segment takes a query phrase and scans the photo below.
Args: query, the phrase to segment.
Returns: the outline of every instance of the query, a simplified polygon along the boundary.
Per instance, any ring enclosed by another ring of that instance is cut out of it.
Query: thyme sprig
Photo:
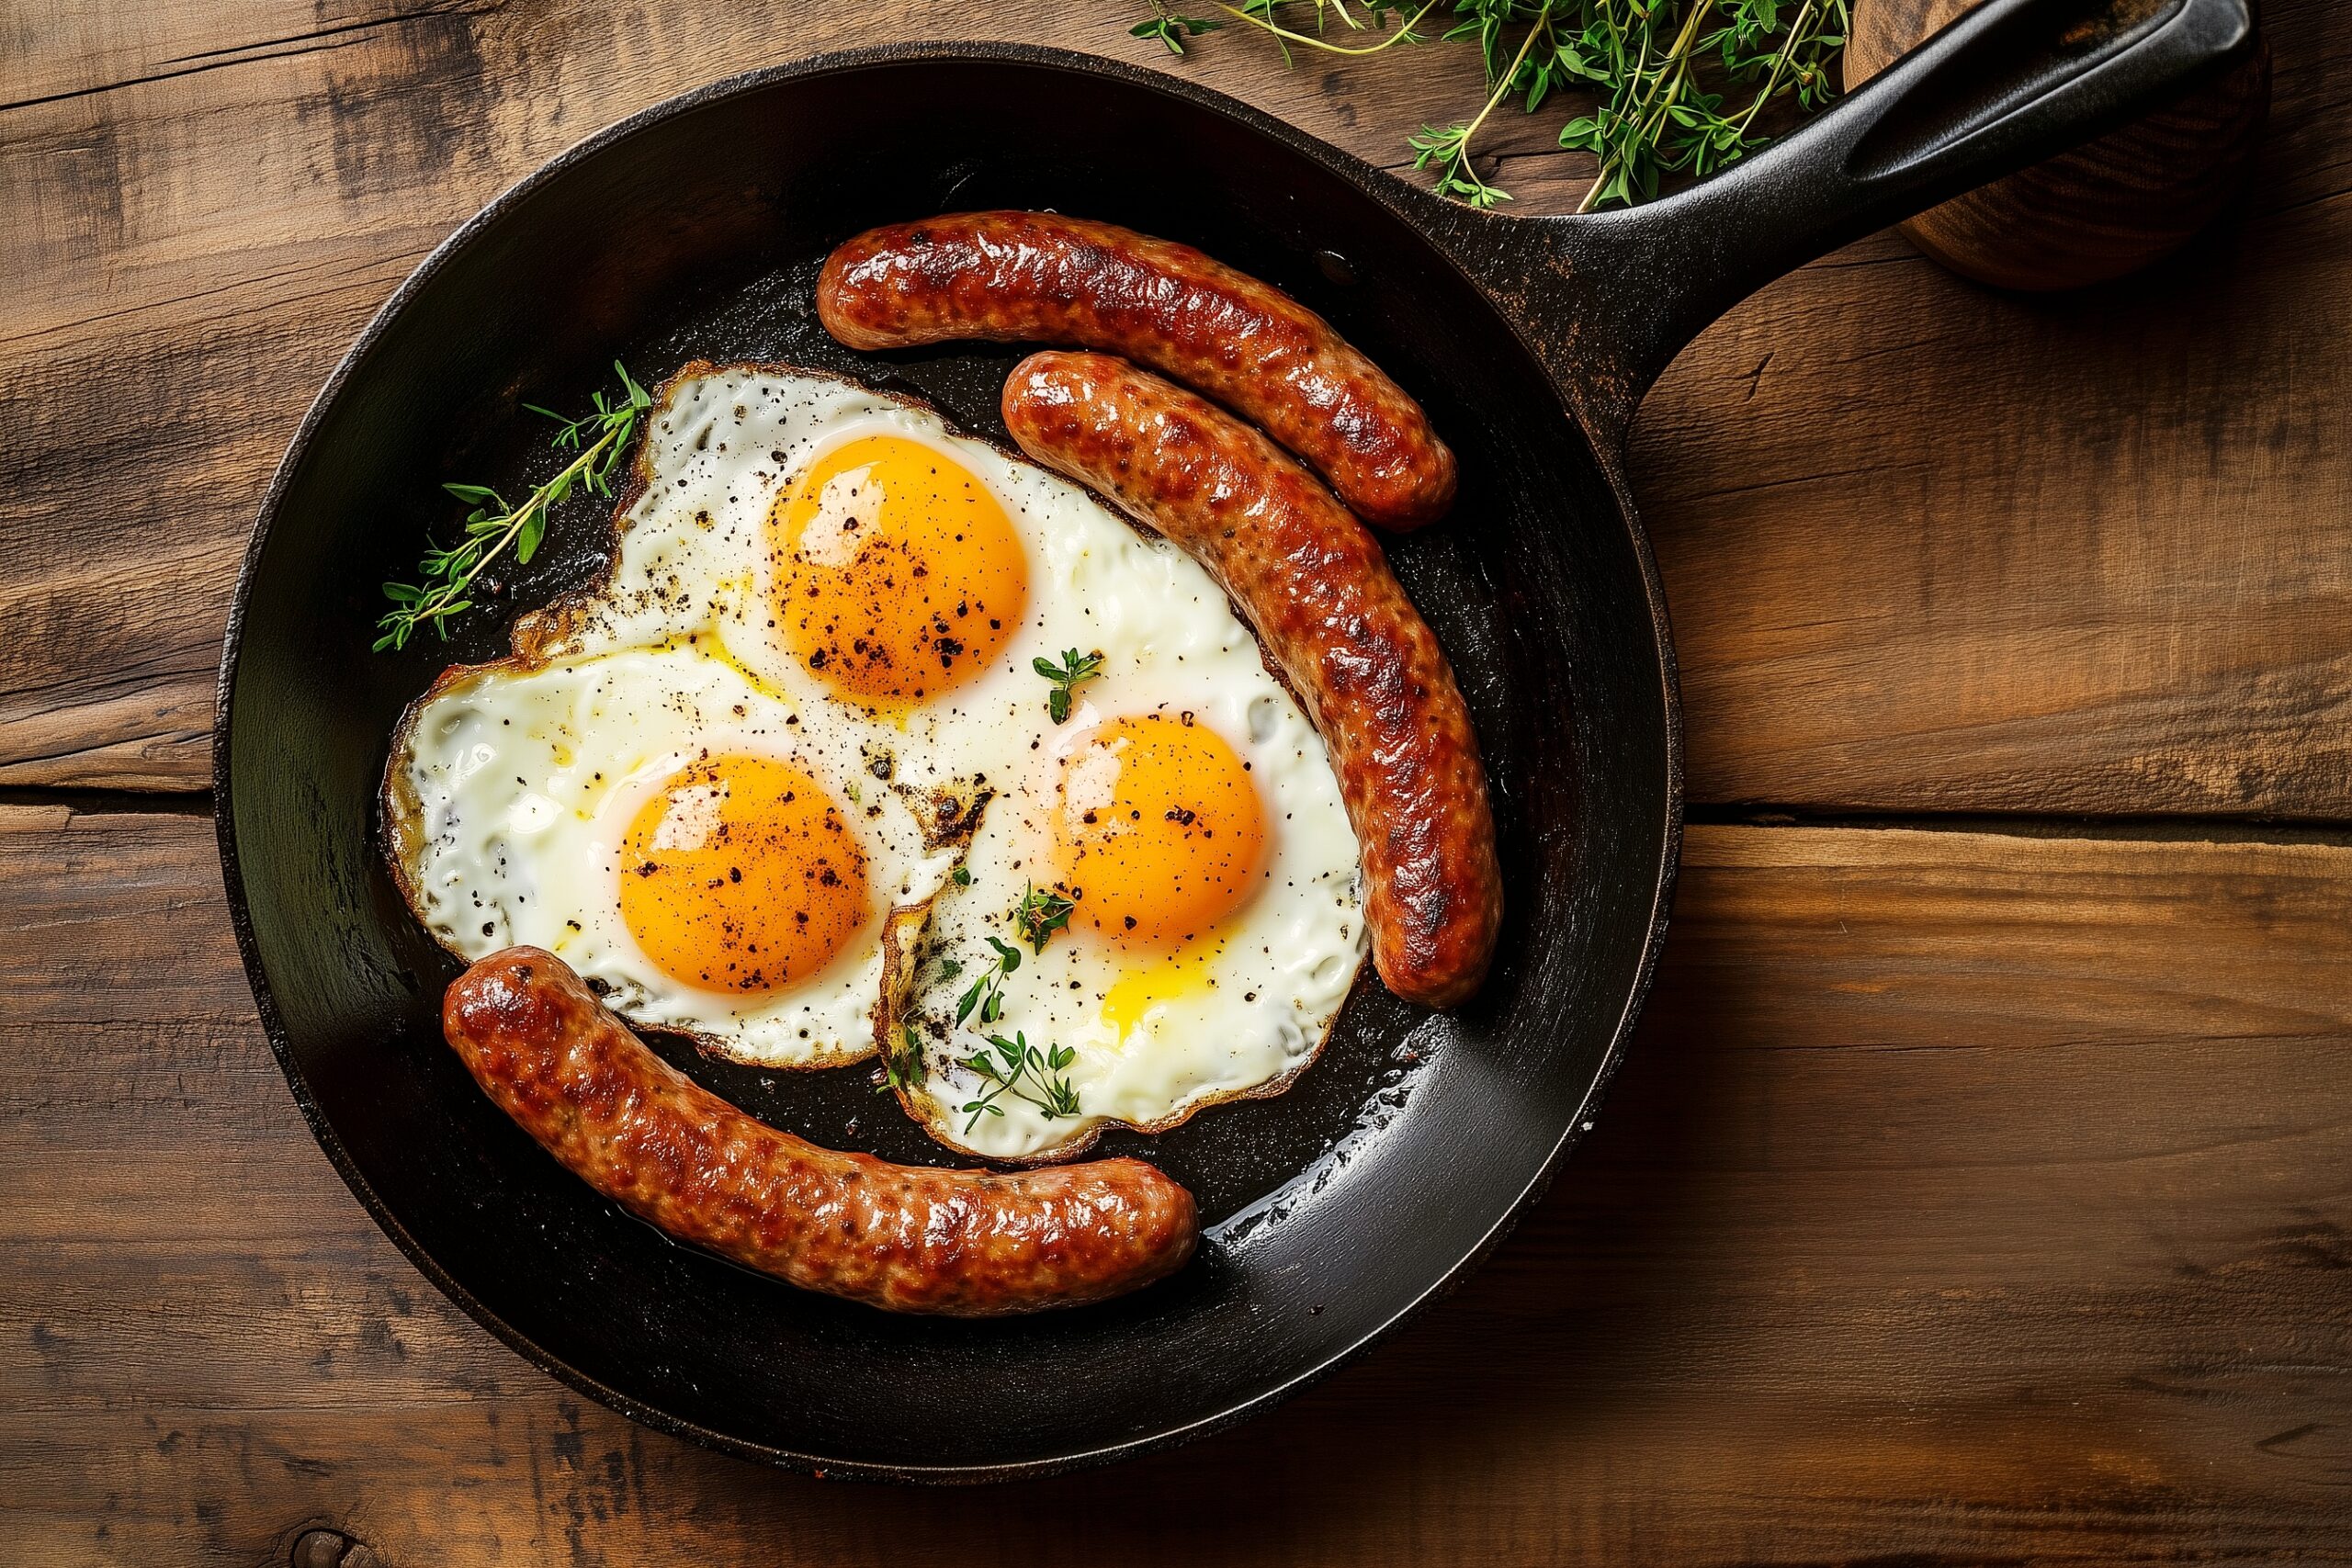
[[[593,396],[593,412],[571,421],[533,403],[524,407],[558,423],[550,443],[559,450],[578,454],[557,475],[533,491],[519,505],[511,505],[492,487],[447,481],[442,489],[470,506],[460,539],[449,547],[427,547],[417,583],[386,581],[381,590],[391,606],[379,619],[376,651],[402,649],[420,627],[429,626],[446,638],[449,620],[472,605],[468,592],[490,564],[511,547],[517,564],[528,564],[543,541],[550,511],[582,483],[596,493],[610,495],[610,479],[643,412],[650,406],[650,396],[617,360],[613,363],[622,389],[610,400],[601,389]]]
[[[1034,1106],[1048,1120],[1080,1115],[1079,1095],[1064,1071],[1076,1057],[1073,1049],[1058,1045],[1046,1054],[1028,1045],[1023,1035],[1018,1031],[1011,1041],[994,1034],[988,1041],[995,1055],[978,1050],[959,1064],[992,1087],[958,1108],[969,1117],[963,1130],[967,1136],[984,1115],[1003,1116],[1004,1111],[997,1101],[1007,1093]]]
[[[996,965],[981,973],[959,998],[956,1021],[959,1027],[976,1015],[982,1029],[994,1023],[1002,1012],[1001,987],[1005,978],[1020,969],[1023,958],[1018,948],[990,934],[986,939],[997,956]],[[1057,889],[1038,889],[1031,883],[1011,914],[1016,933],[1040,953],[1052,934],[1067,927],[1076,902]],[[943,960],[941,978],[953,978],[961,974],[961,965]]]
[[[1836,92],[1834,63],[1849,31],[1851,0],[1448,0],[1454,19],[1442,40],[1477,42],[1489,94],[1475,116],[1442,129],[1427,124],[1408,140],[1418,169],[1434,169],[1434,189],[1483,209],[1510,199],[1509,192],[1481,176],[1472,162],[1477,137],[1498,106],[1516,98],[1531,115],[1562,90],[1588,97],[1593,108],[1563,125],[1558,144],[1594,154],[1600,170],[1579,209],[1650,199],[1668,176],[1703,177],[1765,144],[1759,118],[1773,103],[1792,99],[1803,113],[1819,110]],[[1433,4],[1385,31],[1395,0],[1350,6],[1346,0],[1244,0],[1216,9],[1274,38],[1288,60],[1294,45],[1331,54],[1360,56],[1423,39],[1416,29]],[[1224,24],[1172,16],[1165,0],[1155,0],[1155,23],[1135,29],[1182,51],[1169,27],[1194,36]],[[1333,15],[1351,32],[1381,34],[1377,42],[1340,44],[1324,36]],[[1313,22],[1290,25],[1310,5]]]
[[[1293,29],[1277,18],[1277,9],[1286,0],[1245,0],[1238,6],[1219,2],[1216,7],[1249,26],[1266,31],[1276,39],[1287,63],[1295,63],[1289,46],[1294,42],[1329,54],[1347,57],[1364,57],[1378,54],[1397,44],[1427,41],[1414,28],[1437,7],[1438,0],[1427,0],[1399,27],[1372,44],[1348,45],[1330,43],[1325,35],[1328,17],[1336,14],[1346,27],[1354,31],[1380,31],[1390,11],[1403,9],[1395,0],[1364,0],[1362,17],[1350,10],[1344,0],[1313,0],[1315,33],[1311,36]],[[1214,21],[1193,31],[1210,30],[1224,25]]]
[[[1130,36],[1141,39],[1158,39],[1172,53],[1182,56],[1185,51],[1182,39],[1185,36],[1198,36],[1216,29],[1221,25],[1215,20],[1178,15],[1168,8],[1164,0],[1156,0],[1153,17],[1130,29]]]
[[[984,1028],[995,1022],[1002,1011],[1001,987],[1004,978],[1020,969],[1023,956],[1018,949],[991,935],[986,939],[998,955],[997,966],[983,972],[963,994],[958,1001],[956,1022],[959,1027],[977,1013],[980,1026]]]
[[[1013,912],[1015,928],[1021,937],[1032,943],[1033,951],[1042,953],[1051,934],[1066,928],[1075,908],[1075,900],[1057,889],[1038,889],[1031,883]]]
[[[976,1051],[957,1063],[990,1087],[957,1109],[968,1116],[963,1132],[969,1134],[984,1115],[1003,1115],[1000,1099],[1008,1093],[1036,1107],[1046,1119],[1079,1115],[1079,1097],[1064,1071],[1075,1058],[1073,1050],[1060,1045],[1041,1053],[1018,1030],[1011,1041],[999,1034],[987,1035],[989,1051]],[[974,1021],[984,1032],[1002,1015],[1004,980],[1021,968],[1024,957],[1019,948],[991,934],[985,938],[997,957],[995,964],[982,972],[958,998],[956,1026]],[[1011,913],[1015,931],[1041,953],[1052,933],[1066,927],[1076,902],[1057,890],[1039,890],[1032,884]],[[941,979],[954,979],[963,969],[954,959],[941,961]],[[898,1084],[901,1071],[912,1071],[894,1061],[885,1065],[889,1083]],[[919,1052],[912,1027],[905,1031],[909,1053]]]
[[[1544,1],[1510,67],[1500,73],[1489,73],[1496,86],[1474,119],[1441,130],[1425,123],[1421,131],[1408,138],[1408,145],[1416,152],[1416,170],[1437,162],[1440,171],[1432,187],[1441,195],[1454,195],[1480,210],[1511,199],[1508,192],[1481,179],[1471,160],[1472,140],[1498,105],[1513,91],[1532,50],[1549,32],[1552,11],[1551,0]],[[1464,36],[1466,24],[1447,33],[1449,38]]]
[[[1070,716],[1074,691],[1077,687],[1102,675],[1105,658],[1100,649],[1082,654],[1076,649],[1066,649],[1060,663],[1041,656],[1033,660],[1034,671],[1051,683],[1047,705],[1052,722],[1059,726]]]

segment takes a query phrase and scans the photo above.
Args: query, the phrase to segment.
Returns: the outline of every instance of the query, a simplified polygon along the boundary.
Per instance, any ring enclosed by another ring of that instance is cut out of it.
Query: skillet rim
[[[1464,265],[1464,254],[1524,223],[1531,241],[1540,221],[1478,214],[1485,234],[1468,230],[1459,210],[1292,125],[1230,96],[1160,71],[1064,48],[1009,41],[929,39],[829,51],[721,78],[645,107],[581,139],[503,189],[435,246],[374,313],[311,400],[263,496],[236,581],[216,684],[211,779],[212,812],[230,919],[261,1025],[288,1087],[321,1149],[372,1220],[420,1272],[475,1322],[539,1371],[635,1422],[718,1452],[820,1478],[957,1485],[1039,1479],[1158,1452],[1235,1427],[1329,1378],[1460,1286],[1505,1240],[1592,1126],[1651,990],[1670,916],[1685,820],[1683,741],[1678,665],[1661,575],[1623,472],[1622,437],[1603,438],[1587,416],[1580,389],[1565,381],[1530,339],[1524,319]],[[898,63],[1019,64],[1110,80],[1210,111],[1323,166],[1412,228],[1493,307],[1548,379],[1563,417],[1578,429],[1617,504],[1642,580],[1658,669],[1666,770],[1665,815],[1647,936],[1623,1006],[1594,1077],[1541,1166],[1474,1247],[1375,1327],[1306,1371],[1209,1416],[1142,1437],[1039,1459],[1002,1464],[912,1464],[836,1459],[740,1438],[640,1402],[551,1354],[491,1310],[421,1245],[368,1181],[325,1116],[295,1057],[260,953],[239,857],[233,810],[232,705],[254,579],[287,491],[331,409],[386,331],[459,252],[540,187],[645,129],[712,103],[792,82]]]

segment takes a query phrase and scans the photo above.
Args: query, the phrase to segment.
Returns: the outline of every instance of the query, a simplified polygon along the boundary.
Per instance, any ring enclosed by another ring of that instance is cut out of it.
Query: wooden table
[[[308,1135],[263,1042],[226,925],[204,792],[216,643],[255,501],[293,425],[345,343],[420,255],[498,188],[595,127],[710,77],[837,45],[967,32],[1077,45],[1193,74],[1381,163],[1477,91],[1464,51],[1298,68],[1227,32],[1180,62],[1126,36],[1127,0],[991,7],[569,0],[29,0],[0,38],[0,1563],[279,1563],[302,1529],[332,1525],[368,1545],[351,1563],[1659,1564],[2352,1559],[2352,34],[2335,0],[2269,0],[2278,107],[2248,197],[2216,231],[2152,275],[2077,299],[2006,299],[1952,279],[1883,234],[1770,288],[1685,353],[1641,415],[1635,465],[1681,637],[1694,823],[1664,977],[1600,1132],[1499,1255],[1458,1295],[1336,1381],[1233,1434],[1113,1471],[986,1493],[893,1493],[770,1473],[639,1430],[536,1373],[442,1300],[376,1231]],[[1545,148],[1547,121],[1510,124],[1496,143],[1524,210],[1565,209],[1586,171]]]

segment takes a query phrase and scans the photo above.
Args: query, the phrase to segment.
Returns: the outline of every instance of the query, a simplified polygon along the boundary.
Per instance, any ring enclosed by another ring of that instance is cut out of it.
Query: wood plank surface
[[[1686,674],[1693,798],[1826,810],[1966,810],[2342,816],[2352,809],[2352,37],[2332,0],[2271,0],[2278,110],[2245,206],[2188,254],[2135,283],[2059,301],[1996,296],[1951,278],[1882,235],[1773,286],[1702,338],[1659,386],[1636,429],[1635,468],[1672,592]],[[828,48],[916,36],[1004,36],[1066,44],[1185,72],[1387,165],[1422,119],[1451,120],[1478,89],[1464,51],[1419,51],[1289,71],[1254,39],[1218,33],[1182,62],[1124,33],[1140,9],[1121,0],[956,12],[903,0],[848,11],[703,0],[625,8],[581,0],[197,0],[165,8],[35,0],[0,49],[0,588],[17,634],[0,645],[0,785],[201,786],[217,641],[244,534],[277,453],[342,347],[423,253],[496,190],[597,126],[713,76]],[[1534,120],[1510,118],[1494,143],[1524,211],[1564,209],[1582,172]]]
[[[2346,817],[2352,802],[2352,34],[2341,6],[2263,6],[2277,61],[2275,111],[2240,209],[2167,263],[2114,285],[2052,298],[2002,294],[1958,280],[1884,235],[1770,287],[1686,353],[1645,406],[1636,432],[1634,468],[1673,598],[1690,719],[1693,798],[1869,809]]]
[[[257,1033],[228,939],[208,823],[200,817],[0,807],[0,977],[12,1001],[0,1063],[0,1562],[52,1568],[151,1562],[253,1568],[311,1524],[350,1530],[391,1564],[791,1562],[855,1564],[1906,1563],[2352,1561],[2352,849],[2335,844],[2025,838],[1956,831],[1697,828],[1658,998],[1598,1134],[1512,1240],[1456,1297],[1333,1382],[1231,1435],[1105,1472],[986,1492],[892,1494],[770,1473],[636,1428],[534,1372],[440,1299],[374,1229],[309,1138]]]
[[[348,1530],[387,1568],[425,1563],[1876,1564],[2352,1561],[2352,31],[2334,0],[2267,0],[2278,106],[2245,201],[2202,242],[2139,280],[2071,298],[2005,297],[1954,280],[1881,234],[1767,288],[1684,354],[1637,423],[1633,464],[1673,598],[1688,701],[1691,795],[1706,813],[2035,813],[2013,829],[1696,826],[1659,989],[1598,1134],[1510,1242],[1457,1295],[1336,1381],[1227,1436],[1105,1472],[988,1492],[889,1494],[778,1475],[642,1431],[536,1372],[447,1303],[377,1232],[311,1139],[260,1035],[229,933],[201,789],[219,630],[254,507],[290,430],[345,344],[427,249],[497,190],[594,129],[708,78],[827,49],[913,37],[1011,38],[1094,50],[1218,85],[1387,167],[1422,120],[1452,121],[1479,91],[1474,55],[1446,49],[1288,70],[1254,39],[1218,33],[1181,62],[1126,36],[1141,0],[989,9],[582,0],[28,0],[0,25],[0,1566],[279,1562],[305,1528]],[[1510,119],[1491,143],[1524,211],[1565,211],[1589,166],[1547,148],[1546,119]],[[2138,820],[2058,828],[2052,813]]]

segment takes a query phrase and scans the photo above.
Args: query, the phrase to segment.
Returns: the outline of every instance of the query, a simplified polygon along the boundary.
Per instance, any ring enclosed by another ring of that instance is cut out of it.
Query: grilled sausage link
[[[1238,604],[1306,705],[1327,745],[1363,857],[1374,964],[1386,986],[1401,997],[1442,1008],[1465,999],[1484,979],[1499,934],[1501,894],[1494,829],[1476,735],[1449,664],[1369,533],[1319,483],[1255,431],[1200,398],[1122,361],[1102,355],[1042,352],[1017,365],[1002,394],[1002,414],[1016,442],[1034,458],[1093,487],[1199,559]]]
[[[949,215],[873,230],[847,241],[826,259],[816,291],[820,318],[831,334],[854,349],[901,347],[962,338],[1069,344],[1112,352],[1149,366],[1242,413],[1321,473],[1360,518],[1396,531],[1422,526],[1445,513],[1455,493],[1456,460],[1415,400],[1323,320],[1279,290],[1188,247],[1112,225],[1046,213],[994,211]]]
[[[977,1317],[1012,1314],[1098,1301],[1139,1288],[1177,1269],[1193,1251],[1199,1231],[1192,1195],[1149,1165],[1125,1157],[1014,1174],[901,1167],[868,1156],[825,1150],[759,1122],[684,1077],[639,1042],[560,958],[539,949],[517,946],[479,960],[445,993],[444,1033],[487,1094],[534,1138],[591,1186],[669,1234],[799,1286],[894,1311]]]

